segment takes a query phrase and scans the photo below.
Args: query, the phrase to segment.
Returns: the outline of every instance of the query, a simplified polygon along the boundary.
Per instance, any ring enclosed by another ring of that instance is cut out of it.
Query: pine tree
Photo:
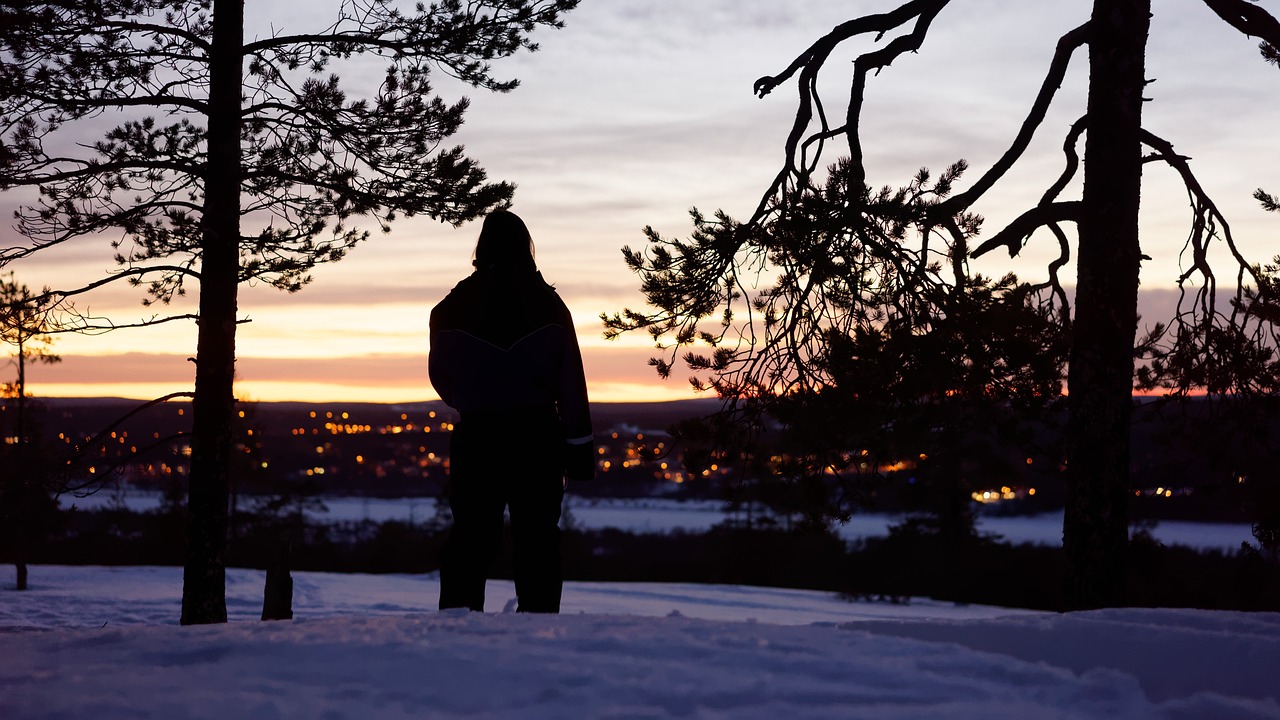
[[[421,214],[457,225],[510,201],[512,185],[488,182],[484,171],[459,148],[443,144],[460,126],[468,101],[448,103],[433,93],[432,72],[441,72],[474,87],[505,93],[518,83],[494,77],[490,62],[536,47],[529,35],[540,26],[557,28],[578,0],[442,0],[401,10],[393,0],[341,0],[332,25],[295,34],[271,27],[245,32],[243,0],[109,0],[30,2],[0,2],[0,189],[38,187],[39,198],[18,212],[18,228],[27,242],[0,251],[0,266],[70,242],[112,237],[118,271],[54,295],[63,301],[108,283],[123,281],[146,287],[149,302],[163,306],[198,284],[198,314],[158,316],[138,324],[198,318],[187,551],[183,596],[182,623],[222,622],[226,619],[224,558],[234,405],[233,385],[239,284],[259,280],[291,293],[305,285],[315,264],[337,261],[369,236],[368,224],[386,232],[397,217]],[[366,98],[351,95],[335,68],[359,69],[366,59],[386,63],[381,82]],[[115,125],[93,143],[105,122]]]
[[[810,438],[825,438],[831,458],[810,464],[810,471],[847,471],[849,454],[923,398],[1041,398],[1053,389],[1064,345],[1068,350],[1069,419],[1065,434],[1068,493],[1063,542],[1070,565],[1066,602],[1077,609],[1124,602],[1130,418],[1135,379],[1179,393],[1205,388],[1206,372],[1181,372],[1210,365],[1221,370],[1207,390],[1247,392],[1274,386],[1280,367],[1247,359],[1275,357],[1276,340],[1269,319],[1249,309],[1249,294],[1270,294],[1265,273],[1241,259],[1227,225],[1196,179],[1186,158],[1140,124],[1151,0],[1094,0],[1091,18],[1061,35],[1040,89],[1006,152],[962,190],[962,159],[933,181],[925,170],[898,191],[870,187],[863,164],[862,112],[867,81],[906,53],[918,53],[949,0],[910,0],[887,12],[855,17],[820,37],[779,74],[758,79],[754,90],[762,97],[795,78],[800,100],[785,146],[785,162],[747,221],[695,212],[691,238],[665,238],[649,230],[647,251],[623,250],[651,309],[604,316],[610,335],[644,328],[663,352],[651,362],[665,378],[681,358],[695,373],[694,386],[711,388],[727,401],[722,424],[749,435],[773,423],[795,426],[807,417]],[[1197,258],[1179,282],[1187,290],[1173,322],[1136,338],[1140,247],[1136,220],[1145,153],[1173,169],[1184,181],[1195,214],[1189,246]],[[1088,104],[1064,138],[1064,171],[1048,181],[1041,201],[982,242],[975,204],[1022,158],[1065,77],[1069,60],[1086,45],[1089,53]],[[1001,283],[971,275],[966,261],[1002,246],[1015,256],[1036,230],[1048,230],[1061,248],[1043,284]],[[884,43],[854,59],[844,113],[830,114],[819,96],[818,73],[842,43],[868,35]],[[1247,35],[1261,37],[1263,59],[1276,63],[1280,25],[1263,7],[1241,0],[1203,0],[1215,13]],[[1231,310],[1215,308],[1213,270],[1203,262],[1203,249],[1220,241],[1233,251],[1241,283]],[[984,292],[1019,311],[1020,322],[992,321],[997,315],[969,312]],[[1073,255],[1065,223],[1077,226],[1075,303],[1058,273]],[[1017,327],[1044,326],[1039,360],[1023,353],[1034,345]],[[919,342],[919,350],[893,355],[884,338],[897,335]],[[1079,200],[1058,197],[1080,175],[1085,186]],[[823,165],[823,154],[842,140],[844,156]],[[863,430],[838,433],[841,424],[858,422]],[[958,323],[951,346],[939,341]],[[838,359],[858,372],[836,373]],[[1084,161],[1076,148],[1084,136]]]
[[[0,384],[0,398],[4,398],[4,407],[0,407],[0,418],[12,421],[0,424],[0,463],[4,470],[0,477],[0,534],[4,535],[15,567],[17,590],[26,590],[28,582],[28,559],[31,545],[36,541],[47,523],[55,505],[51,495],[40,433],[32,419],[27,382],[28,364],[54,364],[61,359],[51,352],[53,322],[49,316],[49,310],[28,287],[18,282],[12,272],[5,277],[0,277],[0,341],[12,348],[11,361],[16,371],[15,382]]]

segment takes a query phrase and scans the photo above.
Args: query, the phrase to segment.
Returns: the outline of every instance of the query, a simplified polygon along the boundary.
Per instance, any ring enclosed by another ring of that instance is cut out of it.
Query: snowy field
[[[701,532],[727,520],[720,501],[681,501],[655,498],[639,499],[590,499],[571,496],[566,501],[566,516],[579,527],[587,529],[615,528],[640,533]],[[436,514],[436,500],[428,497],[392,498],[322,497],[328,512],[309,514],[318,522],[358,521],[362,520],[424,522]],[[1150,532],[1156,540],[1167,545],[1183,545],[1198,549],[1234,552],[1246,541],[1253,541],[1250,525],[1241,523],[1208,523],[1181,521],[1160,521]],[[979,519],[978,530],[1001,535],[1007,542],[1061,545],[1062,513],[1057,512],[1026,516],[983,515]],[[120,497],[106,491],[84,498],[64,497],[59,500],[63,508],[76,507],[91,510],[118,504],[137,512],[153,511],[161,506],[159,494],[133,493]],[[882,514],[859,514],[837,530],[847,540],[888,535],[888,527],[901,519],[897,516]]]
[[[295,573],[295,621],[254,622],[260,610],[263,574],[233,569],[228,575],[229,625],[178,628],[180,568],[32,567],[32,590],[13,592],[11,575],[0,577],[0,718],[129,718],[320,718],[328,719],[450,718],[655,720],[661,718],[775,720],[863,718],[1197,720],[1280,718],[1280,614],[1140,609],[1054,614],[918,601],[907,604],[851,603],[820,592],[700,585],[568,583],[560,616],[530,616],[506,612],[514,593],[509,582],[491,582],[487,614],[433,611],[439,589],[435,575],[350,575]]]

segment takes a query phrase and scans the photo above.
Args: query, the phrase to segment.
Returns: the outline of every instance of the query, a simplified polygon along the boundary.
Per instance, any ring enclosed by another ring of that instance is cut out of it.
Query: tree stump
[[[263,609],[261,620],[286,620],[293,618],[292,607],[293,583],[290,572],[290,543],[282,540],[276,556],[268,567],[265,581]]]

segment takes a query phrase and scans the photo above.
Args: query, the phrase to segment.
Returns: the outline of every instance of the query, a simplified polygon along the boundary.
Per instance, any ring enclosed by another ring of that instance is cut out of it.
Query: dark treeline
[[[1003,543],[991,538],[975,537],[961,547],[903,528],[886,537],[849,544],[829,533],[751,528],[726,524],[706,531],[640,534],[618,530],[586,530],[570,526],[564,534],[563,561],[566,579],[579,581],[672,582],[755,585],[831,591],[864,600],[900,603],[923,597],[946,601],[1062,611],[1065,564],[1061,548]],[[288,517],[242,519],[227,547],[230,566],[266,569],[284,537],[291,541],[292,570],[361,573],[416,573],[437,571],[440,550],[447,533],[446,517],[442,515],[418,523],[392,522],[299,523]],[[1182,546],[1164,547],[1140,532],[1135,538],[1128,592],[1131,605],[1262,611],[1280,611],[1280,572],[1258,552],[1200,552]],[[122,509],[67,513],[60,531],[32,553],[33,564],[181,565],[185,529],[179,507],[160,512],[134,513]],[[512,578],[508,536],[508,549],[494,562],[493,577]]]

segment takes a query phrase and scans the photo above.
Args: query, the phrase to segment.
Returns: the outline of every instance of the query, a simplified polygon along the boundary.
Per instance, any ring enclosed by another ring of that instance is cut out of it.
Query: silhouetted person
[[[523,220],[509,211],[495,211],[485,219],[474,253],[474,272],[455,287],[431,312],[429,370],[432,384],[445,403],[459,411],[450,444],[449,502],[454,524],[442,556],[440,609],[463,607],[482,612],[488,568],[501,543],[504,508],[509,510],[514,541],[515,584],[520,612],[558,612],[562,587],[559,519],[565,479],[590,480],[594,473],[593,446],[584,371],[570,313],[551,285],[545,282],[536,267],[532,240]]]

